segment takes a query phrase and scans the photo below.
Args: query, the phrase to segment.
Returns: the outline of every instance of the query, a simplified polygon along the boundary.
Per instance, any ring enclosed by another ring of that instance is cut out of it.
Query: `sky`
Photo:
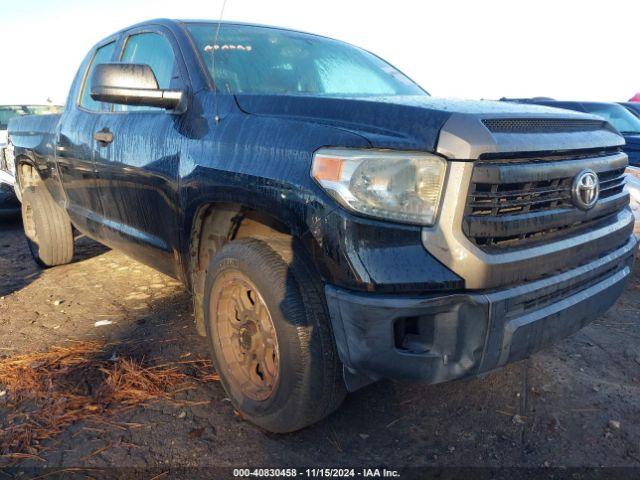
[[[329,36],[358,45],[379,55],[404,72],[434,96],[476,99],[485,98],[546,96],[568,100],[625,101],[640,90],[640,0],[579,1],[565,0],[423,0],[367,1],[353,0],[227,0],[224,19],[281,26]],[[224,0],[0,0],[0,103],[43,103],[49,98],[56,103],[63,103],[76,70],[91,46],[104,37],[126,26],[151,18],[197,18],[218,20]]]

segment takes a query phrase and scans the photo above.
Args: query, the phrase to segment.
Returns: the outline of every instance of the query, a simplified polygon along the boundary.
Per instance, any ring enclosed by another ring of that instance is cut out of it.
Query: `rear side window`
[[[115,42],[112,42],[97,49],[86,74],[83,87],[80,104],[83,108],[94,111],[101,111],[103,103],[93,100],[90,96],[90,84],[92,75],[96,65],[104,63],[108,63],[111,61],[115,46]]]
[[[160,89],[170,89],[176,67],[176,61],[173,49],[168,40],[161,35],[156,33],[141,33],[129,37],[126,43],[121,62],[135,64],[146,64],[151,68],[157,80]],[[116,110],[121,111],[154,110],[163,110],[158,108],[120,105],[116,105]]]

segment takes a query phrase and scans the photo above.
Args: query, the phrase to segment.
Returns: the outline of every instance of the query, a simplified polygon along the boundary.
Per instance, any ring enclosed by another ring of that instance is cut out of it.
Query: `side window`
[[[86,75],[85,76],[83,88],[80,103],[81,106],[89,110],[98,111],[102,110],[103,103],[95,101],[90,97],[90,84],[92,75],[96,65],[104,63],[108,63],[111,61],[115,46],[115,42],[112,42],[101,47],[97,50],[90,64]]]
[[[161,35],[156,33],[142,33],[130,36],[127,40],[121,60],[123,63],[144,64],[148,65],[153,71],[158,82],[159,88],[164,89],[169,89],[176,70],[176,61],[173,49],[168,40]],[[162,110],[158,108],[116,105],[116,111],[158,110]]]

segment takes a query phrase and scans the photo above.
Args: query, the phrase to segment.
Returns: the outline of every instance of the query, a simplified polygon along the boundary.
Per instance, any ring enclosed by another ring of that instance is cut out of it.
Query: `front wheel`
[[[300,250],[287,241],[249,238],[234,241],[224,246],[212,260],[207,271],[205,303],[205,322],[214,362],[224,387],[236,409],[250,421],[269,431],[281,433],[299,430],[327,416],[338,407],[346,395],[341,366],[330,329],[321,284]]]

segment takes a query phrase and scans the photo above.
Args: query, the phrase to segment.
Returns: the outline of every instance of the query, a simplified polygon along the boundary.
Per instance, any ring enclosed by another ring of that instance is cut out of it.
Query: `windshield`
[[[425,95],[424,91],[399,71],[374,55],[342,42],[311,35],[264,27],[237,25],[221,25],[216,41],[217,24],[187,24],[188,30],[217,88],[226,93],[277,95],[352,96]]]
[[[640,120],[624,107],[620,105],[615,104],[583,103],[583,106],[587,113],[595,114],[602,117],[614,126],[619,132],[626,134],[640,134]]]
[[[50,114],[59,113],[61,107],[46,105],[12,105],[8,106],[0,106],[0,130],[7,130],[9,120],[14,117],[22,115],[37,114],[37,115],[44,114]]]

